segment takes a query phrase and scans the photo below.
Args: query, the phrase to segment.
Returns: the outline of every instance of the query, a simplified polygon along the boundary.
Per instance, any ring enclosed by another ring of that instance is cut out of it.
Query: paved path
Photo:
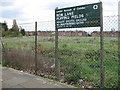
[[[13,70],[15,69],[3,67],[2,70],[2,88],[73,88],[75,87],[62,83],[60,83],[56,81],[51,80],[37,76],[22,72],[21,72],[17,70]]]

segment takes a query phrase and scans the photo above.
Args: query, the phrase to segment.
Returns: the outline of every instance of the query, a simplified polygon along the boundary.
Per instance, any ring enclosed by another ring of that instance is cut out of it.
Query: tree
[[[5,23],[0,23],[0,28],[2,32],[2,35],[3,37],[6,36],[6,32],[8,32],[8,27],[6,21],[3,22]]]
[[[2,28],[5,30],[3,31],[8,31],[8,27],[6,22],[5,20],[3,24],[2,22]]]
[[[2,23],[0,22],[0,31],[2,32],[2,35],[4,38],[6,35],[7,37],[17,37],[23,35],[24,36],[25,35],[25,30],[24,29],[22,29],[22,27],[20,28],[18,26],[17,23],[15,19],[13,20],[13,25],[12,25],[12,28],[9,29],[7,23],[5,20],[4,23]],[[21,32],[21,35],[20,35],[20,32]],[[21,30],[21,31],[20,31]],[[20,31],[20,32],[19,32]]]
[[[26,30],[21,27],[20,28],[20,32],[24,37],[26,35],[25,31]]]
[[[19,28],[15,19],[13,21],[12,31],[16,33],[18,36],[19,32]]]
[[[2,35],[3,28],[2,27],[2,23],[0,23],[0,37],[4,35]]]
[[[15,19],[13,21],[13,25],[10,31],[11,31],[13,32],[13,36],[17,37],[18,35],[19,37],[19,28]]]

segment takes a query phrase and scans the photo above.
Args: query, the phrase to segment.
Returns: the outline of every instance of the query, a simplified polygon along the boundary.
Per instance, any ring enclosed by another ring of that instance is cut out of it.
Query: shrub
[[[26,33],[24,29],[21,29],[20,33],[21,33],[24,37]]]

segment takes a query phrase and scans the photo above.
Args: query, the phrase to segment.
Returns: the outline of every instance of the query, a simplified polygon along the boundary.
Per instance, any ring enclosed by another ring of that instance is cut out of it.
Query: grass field
[[[91,85],[96,87],[99,86],[100,82],[100,38],[98,37],[59,37],[59,55],[58,55],[60,62],[62,78],[63,76],[66,81],[74,82],[76,83],[80,80],[84,81],[84,83],[79,84],[82,85]],[[105,75],[106,73],[105,87],[117,87],[118,73],[118,38],[116,37],[105,37],[104,40],[104,64],[106,71]],[[10,38],[3,38],[3,41],[5,49],[20,51],[28,53],[31,52],[32,55],[34,51],[34,37],[30,36],[28,37]],[[47,59],[54,58],[54,48],[55,46],[54,41],[54,37],[38,37],[38,45],[37,52],[38,50],[38,55],[42,55],[44,57],[49,58]]]

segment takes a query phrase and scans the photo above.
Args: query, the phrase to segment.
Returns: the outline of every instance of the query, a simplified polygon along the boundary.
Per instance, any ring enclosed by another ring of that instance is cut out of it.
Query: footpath
[[[75,88],[75,87],[68,85],[64,83],[62,83],[52,80],[38,76],[33,75],[23,72],[21,72],[17,70],[11,69],[13,68],[2,67],[2,81],[1,79],[2,84],[2,88]]]

